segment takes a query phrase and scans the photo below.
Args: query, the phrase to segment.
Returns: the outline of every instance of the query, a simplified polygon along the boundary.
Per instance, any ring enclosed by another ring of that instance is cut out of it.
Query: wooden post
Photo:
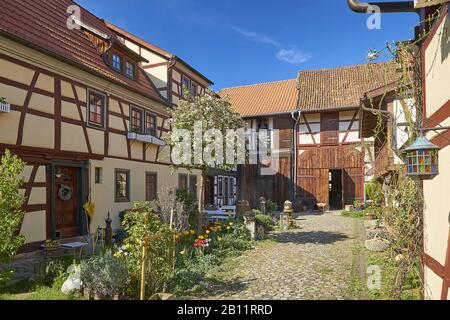
[[[146,263],[147,245],[147,241],[145,240],[143,241],[142,254],[141,273],[141,282],[140,295],[140,299],[141,301],[145,300],[145,294],[146,274]]]

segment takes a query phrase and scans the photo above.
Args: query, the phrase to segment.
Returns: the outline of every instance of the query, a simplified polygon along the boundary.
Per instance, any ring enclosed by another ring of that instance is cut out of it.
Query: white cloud
[[[281,45],[275,40],[263,34],[262,34],[236,27],[233,27],[233,31],[234,30],[243,36],[253,41],[265,44],[271,45],[276,47],[280,47]]]
[[[252,31],[247,30],[239,27],[232,27],[233,30],[248,39],[252,41],[272,46],[279,50],[276,54],[277,59],[294,65],[298,65],[308,61],[311,57],[310,55],[294,47],[290,49],[283,48],[284,45],[272,38],[266,35]]]
[[[305,53],[301,50],[294,48],[292,49],[281,49],[276,55],[277,58],[281,61],[287,62],[287,63],[296,65],[304,63],[310,59],[312,55]]]

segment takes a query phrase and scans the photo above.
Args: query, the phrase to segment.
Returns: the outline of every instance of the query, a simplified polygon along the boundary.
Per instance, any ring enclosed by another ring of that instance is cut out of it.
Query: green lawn
[[[394,259],[390,257],[388,253],[367,252],[367,266],[376,265],[381,268],[381,290],[369,290],[369,297],[373,300],[390,300],[394,299],[395,293],[395,284],[398,267]],[[408,277],[405,284],[401,299],[404,300],[420,300],[420,281],[418,268],[413,268]]]
[[[55,287],[37,287],[31,282],[25,280],[17,283],[13,285],[6,287],[0,288],[0,300],[80,300],[82,299],[81,295],[64,295],[59,288]]]

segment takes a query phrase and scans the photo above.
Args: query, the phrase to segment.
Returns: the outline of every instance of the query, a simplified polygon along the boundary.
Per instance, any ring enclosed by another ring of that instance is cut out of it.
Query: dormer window
[[[112,68],[119,72],[123,71],[122,70],[122,59],[119,55],[114,53],[112,56]]]
[[[128,60],[126,61],[125,74],[126,76],[131,79],[135,79],[135,73],[136,69],[135,64]]]

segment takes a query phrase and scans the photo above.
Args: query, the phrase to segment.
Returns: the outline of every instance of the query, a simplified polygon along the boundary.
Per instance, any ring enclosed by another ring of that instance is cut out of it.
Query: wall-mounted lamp
[[[438,153],[440,148],[429,141],[426,137],[421,135],[416,140],[411,146],[405,149],[407,170],[407,173],[409,176],[416,177],[423,180],[428,180],[432,179],[439,174],[439,164]]]

